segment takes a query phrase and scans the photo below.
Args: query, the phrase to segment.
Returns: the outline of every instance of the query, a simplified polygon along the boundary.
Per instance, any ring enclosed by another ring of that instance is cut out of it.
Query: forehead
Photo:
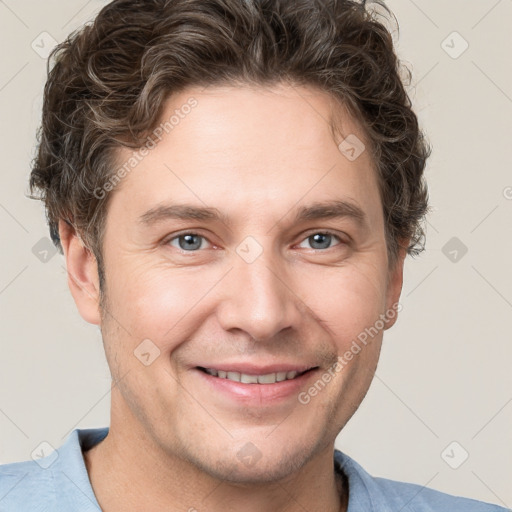
[[[338,144],[344,137],[356,135],[363,142],[365,137],[359,124],[348,112],[342,103],[326,92],[310,86],[294,86],[282,83],[267,87],[245,85],[192,88],[168,98],[158,127],[163,127],[167,121],[172,120],[172,129],[176,144],[180,137],[206,144],[214,140],[220,151],[243,147],[248,160],[256,154],[261,162],[266,163],[278,154],[292,156],[310,155],[317,158],[317,153]],[[193,109],[187,107],[192,102],[196,105]],[[337,130],[336,136],[332,131],[334,125]]]
[[[364,135],[356,120],[328,94],[314,88],[281,85],[272,87],[230,86],[187,89],[169,98],[165,103],[159,124],[149,137],[156,142],[116,188],[113,194],[130,198],[130,210],[135,211],[139,206],[155,205],[184,200],[227,210],[253,212],[253,208],[269,212],[278,205],[290,209],[295,205],[327,199],[348,199],[365,209],[380,203],[375,172]],[[117,161],[119,167],[130,159],[132,151],[124,149],[119,151]],[[331,121],[335,116],[337,132],[333,134]],[[345,152],[355,143],[355,153]]]

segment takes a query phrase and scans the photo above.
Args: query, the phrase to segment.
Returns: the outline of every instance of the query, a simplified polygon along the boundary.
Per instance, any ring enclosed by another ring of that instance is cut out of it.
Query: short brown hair
[[[427,211],[428,193],[422,174],[431,149],[419,127],[401,76],[402,70],[411,78],[411,72],[402,66],[394,52],[391,34],[364,1],[330,0],[114,0],[103,8],[92,23],[73,33],[53,50],[49,63],[38,149],[30,179],[32,196],[44,200],[52,239],[59,248],[58,222],[60,218],[72,224],[96,256],[101,270],[102,237],[110,194],[100,198],[93,192],[103,185],[115,171],[115,150],[121,146],[137,148],[159,120],[164,102],[170,95],[191,86],[236,84],[271,85],[281,82],[315,86],[341,101],[364,129],[378,174],[390,261],[395,260],[399,249],[406,241],[408,254],[417,254],[423,249],[424,233],[421,224]],[[375,5],[392,14],[381,0]]]

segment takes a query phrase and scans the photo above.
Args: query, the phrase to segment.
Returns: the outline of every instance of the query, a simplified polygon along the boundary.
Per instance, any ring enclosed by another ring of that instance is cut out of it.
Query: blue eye
[[[205,237],[196,233],[189,232],[187,233],[183,233],[172,238],[167,242],[169,245],[186,252],[196,252],[199,250],[204,248],[203,241],[209,243]],[[328,249],[343,242],[338,235],[328,232],[316,232],[305,238],[299,247],[308,248],[303,246],[306,241],[311,244],[310,248],[317,250],[323,250]],[[331,245],[335,238],[340,243]]]
[[[308,237],[303,241],[308,241],[312,244],[312,248],[316,250],[328,249],[331,247],[331,243],[334,238],[341,242],[340,238],[332,233],[328,232],[317,232]]]
[[[174,247],[176,247],[172,242],[177,240],[179,245],[179,249],[189,252],[193,252],[198,249],[202,248],[202,241],[207,239],[203,236],[193,233],[185,233],[175,237],[171,239],[168,243]]]

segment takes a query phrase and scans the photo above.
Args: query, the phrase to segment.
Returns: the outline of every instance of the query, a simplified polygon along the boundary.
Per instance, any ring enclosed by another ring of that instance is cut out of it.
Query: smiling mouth
[[[295,379],[310,371],[315,370],[317,367],[300,372],[296,371],[288,371],[278,372],[261,375],[254,375],[231,371],[227,371],[212,369],[211,368],[197,367],[200,370],[212,376],[236,382],[247,384],[274,384],[276,383]]]

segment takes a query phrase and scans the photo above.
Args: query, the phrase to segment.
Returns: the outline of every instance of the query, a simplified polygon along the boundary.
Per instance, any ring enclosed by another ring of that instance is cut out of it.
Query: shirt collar
[[[69,435],[66,441],[58,450],[58,458],[52,466],[54,478],[55,492],[66,500],[67,510],[85,512],[102,512],[94,494],[85,463],[82,452],[92,447],[104,439],[109,431],[108,427],[93,429],[75,429]]]

